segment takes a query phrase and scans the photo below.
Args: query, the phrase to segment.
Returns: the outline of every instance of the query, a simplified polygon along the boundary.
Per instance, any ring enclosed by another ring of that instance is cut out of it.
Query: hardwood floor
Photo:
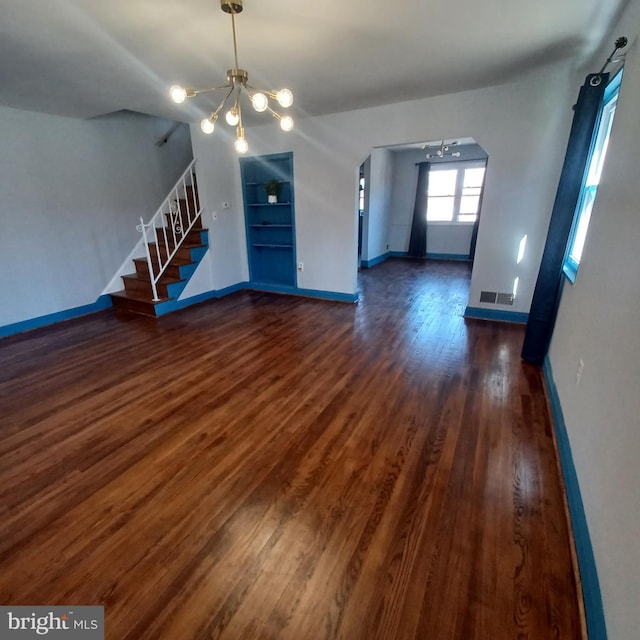
[[[251,292],[239,293],[156,320],[102,313],[0,341],[0,604],[104,604],[107,639],[292,639],[540,640],[582,637],[566,519],[540,370],[520,362],[523,327],[463,319],[470,269],[463,263],[389,261],[361,274],[361,302],[353,305]]]

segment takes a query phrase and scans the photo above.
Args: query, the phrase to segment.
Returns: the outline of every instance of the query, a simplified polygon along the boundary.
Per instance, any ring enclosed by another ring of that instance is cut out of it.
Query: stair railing
[[[157,283],[182,245],[185,239],[202,213],[196,189],[196,175],[195,171],[196,159],[194,159],[185,170],[150,221],[146,224],[142,217],[136,228],[143,236],[143,243],[145,248],[154,302],[160,301],[157,291]]]

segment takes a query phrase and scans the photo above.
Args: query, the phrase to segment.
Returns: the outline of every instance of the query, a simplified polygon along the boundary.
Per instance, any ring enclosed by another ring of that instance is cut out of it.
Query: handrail
[[[142,217],[136,229],[142,232],[154,302],[158,302],[157,283],[182,245],[184,241],[202,212],[196,190],[196,175],[195,171],[196,159],[194,159],[185,170],[150,221],[146,224]],[[186,189],[191,186],[191,195]],[[169,229],[164,223],[169,222]],[[155,250],[150,247],[155,244]]]
[[[179,127],[186,123],[176,121],[166,133],[155,142],[156,146],[160,147],[167,143],[170,138],[173,134]]]

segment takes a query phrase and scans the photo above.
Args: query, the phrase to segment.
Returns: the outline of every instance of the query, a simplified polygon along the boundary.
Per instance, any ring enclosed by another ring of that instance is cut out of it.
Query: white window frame
[[[470,160],[466,161],[460,161],[431,163],[429,170],[429,179],[433,172],[449,170],[457,170],[456,183],[455,191],[453,195],[454,200],[453,207],[453,216],[452,220],[429,220],[427,216],[427,225],[453,225],[470,226],[474,225],[480,213],[486,177],[487,160]],[[460,208],[463,189],[465,170],[474,168],[484,168],[485,172],[480,190],[478,210],[476,214],[476,220],[470,221],[460,221],[458,216],[467,214],[460,214]],[[428,200],[429,196],[427,191],[426,198],[427,208],[424,215],[428,215]]]

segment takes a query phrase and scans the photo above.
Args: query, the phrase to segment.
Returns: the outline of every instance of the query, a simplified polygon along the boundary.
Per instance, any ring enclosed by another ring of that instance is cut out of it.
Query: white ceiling
[[[244,12],[237,17],[239,65],[249,71],[251,84],[268,88],[290,87],[295,94],[294,115],[323,114],[501,83],[534,67],[570,56],[582,61],[596,49],[626,0],[483,0],[383,0],[244,0]],[[125,109],[183,120],[197,120],[212,106],[204,96],[179,107],[168,101],[167,88],[174,83],[200,88],[224,83],[227,69],[233,66],[231,18],[220,10],[219,0],[0,0],[0,105],[79,117],[90,117]]]

